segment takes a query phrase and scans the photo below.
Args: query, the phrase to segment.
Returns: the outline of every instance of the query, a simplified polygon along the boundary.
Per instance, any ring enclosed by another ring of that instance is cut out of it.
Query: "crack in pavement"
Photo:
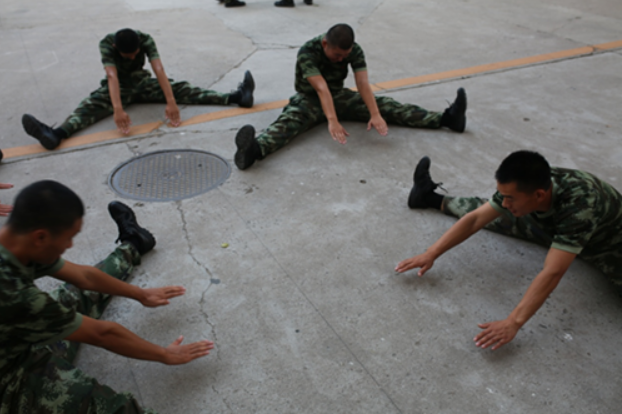
[[[213,275],[209,268],[200,261],[197,258],[194,254],[187,227],[187,223],[181,201],[176,201],[176,208],[180,214],[180,216],[182,223],[182,232],[187,245],[188,254],[199,268],[203,270],[207,275],[210,282],[207,287],[202,293],[199,303],[199,310],[204,320],[210,327],[213,338],[213,342],[217,344],[218,342],[217,334],[215,326],[209,319],[209,315],[204,309],[204,305],[206,302],[206,296],[208,292],[213,284],[211,281],[213,279]],[[214,347],[217,360],[221,360],[218,347]]]
[[[220,397],[221,397],[222,402],[223,402],[229,411],[229,412],[233,413],[235,412],[229,404],[226,398],[220,396],[220,394],[217,389],[213,384],[211,387],[214,392]]]

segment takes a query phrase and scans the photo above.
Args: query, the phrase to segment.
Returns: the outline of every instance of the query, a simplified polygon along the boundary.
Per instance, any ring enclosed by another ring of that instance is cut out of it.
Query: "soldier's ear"
[[[33,230],[30,234],[30,240],[33,245],[33,246],[38,247],[45,245],[50,238],[51,238],[51,234],[49,230],[43,229],[36,229],[38,230]]]
[[[545,199],[547,192],[546,190],[542,189],[537,189],[534,194],[536,198],[537,201],[542,201]]]

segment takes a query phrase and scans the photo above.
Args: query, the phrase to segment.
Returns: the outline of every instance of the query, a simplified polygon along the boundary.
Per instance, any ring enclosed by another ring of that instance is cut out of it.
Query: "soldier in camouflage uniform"
[[[120,202],[111,202],[108,209],[119,230],[120,246],[96,267],[82,266],[65,261],[60,257],[82,226],[83,204],[75,193],[61,184],[51,181],[41,181],[26,187],[16,198],[14,209],[6,224],[0,230],[0,413],[37,413],[41,414],[94,413],[156,413],[152,410],[143,410],[131,394],[116,392],[77,369],[73,364],[80,342],[102,347],[125,356],[174,364],[184,363],[209,353],[214,343],[206,341],[181,346],[181,337],[166,348],[149,343],[116,323],[98,320],[114,294],[139,300],[144,306],[154,307],[168,304],[169,299],[184,294],[183,286],[171,286],[163,288],[143,289],[125,282],[144,254],[155,246],[155,240],[150,232],[139,226],[131,209]],[[67,283],[49,293],[39,290],[33,280],[45,275],[50,275]]]
[[[354,40],[354,33],[351,27],[345,24],[339,24],[332,27],[326,34],[318,36],[302,45],[297,55],[295,88],[297,92],[291,99],[277,120],[264,131],[255,138],[255,128],[248,124],[239,130],[236,137],[237,151],[235,155],[235,162],[238,168],[243,170],[289,143],[293,138],[319,124],[328,122],[328,128],[332,138],[340,143],[345,144],[348,133],[339,121],[347,121],[368,122],[368,131],[373,127],[383,136],[388,133],[387,123],[417,128],[434,128],[447,127],[458,132],[463,132],[466,124],[465,112],[467,104],[465,91],[460,88],[455,102],[443,112],[433,112],[411,104],[402,104],[389,97],[375,97],[368,79],[366,62],[363,50]],[[352,67],[358,92],[343,88],[344,81],[348,73],[348,66]]]
[[[432,182],[429,172],[430,158],[424,157],[418,164],[414,174],[414,186],[407,201],[411,208],[434,208],[461,219],[424,253],[399,263],[395,269],[400,272],[419,267],[419,277],[429,270],[439,256],[483,228],[536,243],[550,249],[542,271],[536,276],[521,301],[505,320],[480,324],[481,331],[474,339],[478,347],[496,349],[512,340],[517,332],[542,305],[555,288],[575,257],[579,256],[599,269],[618,289],[622,289],[622,195],[611,186],[588,172],[553,167],[537,152],[519,151],[509,155],[502,163],[496,173],[497,191],[490,200],[471,197],[445,197],[433,191],[440,185]]]
[[[25,114],[22,118],[22,123],[26,132],[38,140],[46,149],[51,150],[59,146],[62,140],[108,116],[114,115],[115,123],[122,134],[129,134],[131,121],[124,108],[134,103],[167,103],[165,114],[172,126],[179,126],[181,122],[178,104],[227,105],[233,103],[243,107],[252,107],[253,101],[254,81],[250,72],[246,71],[244,79],[236,91],[229,93],[221,93],[193,86],[186,82],[175,82],[167,77],[154,41],[150,35],[130,29],[122,29],[116,33],[107,35],[99,44],[102,62],[107,77],[101,81],[101,86],[79,104],[78,108],[67,118],[59,128],[53,129],[39,121],[33,115]],[[146,55],[157,78],[152,78],[150,72],[143,69]]]

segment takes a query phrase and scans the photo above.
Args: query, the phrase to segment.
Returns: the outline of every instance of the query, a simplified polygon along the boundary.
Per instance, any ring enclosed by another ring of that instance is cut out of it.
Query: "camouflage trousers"
[[[89,126],[113,114],[114,110],[111,101],[107,80],[103,79],[101,83],[101,87],[91,93],[89,97],[83,100],[75,110],[63,123],[60,127],[66,132],[68,137],[76,132]],[[156,78],[152,78],[149,72],[143,71],[133,76],[131,80],[120,82],[120,92],[122,104],[125,108],[134,103],[167,103],[164,94]],[[228,105],[230,94],[194,87],[187,82],[175,82],[169,79],[175,99],[178,104]]]
[[[72,365],[79,348],[79,343],[62,340],[50,345],[35,347],[24,357],[17,374],[9,379],[1,379],[2,399],[0,414],[106,414],[155,413],[155,411],[142,409],[130,393],[118,393],[107,386],[101,384]],[[67,307],[75,308],[81,314],[94,318],[99,318],[110,301],[110,295],[87,291],[81,291],[72,285],[64,284],[50,294]],[[122,280],[127,280],[135,265],[140,264],[140,255],[131,244],[122,244],[103,261],[95,266],[108,274]]]
[[[553,241],[553,235],[545,233],[530,216],[518,217],[511,217],[503,215],[486,225],[485,229],[501,234],[533,242],[549,249]],[[610,250],[592,254],[582,253],[578,256],[600,270],[622,293],[622,234],[618,240],[612,240],[612,246]],[[459,218],[485,204],[489,200],[475,197],[445,197],[443,201],[443,212],[448,215]]]
[[[298,94],[291,97],[290,101],[276,121],[257,137],[263,156],[273,153],[287,144],[296,136],[322,123],[327,122],[319,99],[316,95]],[[381,96],[375,96],[380,113],[387,123],[397,125],[418,128],[440,128],[442,113],[428,111],[413,104],[402,104],[389,97]],[[370,113],[360,94],[349,89],[344,89],[332,96],[337,116],[340,121],[368,122],[370,118]]]

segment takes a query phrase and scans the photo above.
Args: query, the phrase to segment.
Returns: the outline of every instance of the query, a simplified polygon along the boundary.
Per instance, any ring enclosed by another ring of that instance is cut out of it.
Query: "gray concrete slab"
[[[511,311],[543,264],[545,249],[484,231],[445,255],[424,278],[393,273],[395,263],[424,250],[455,221],[432,211],[412,211],[405,206],[416,161],[425,154],[432,158],[432,178],[444,182],[450,194],[488,196],[494,191],[493,172],[505,154],[523,148],[539,150],[554,165],[589,170],[622,190],[621,136],[622,56],[621,50],[381,93],[434,110],[442,110],[462,85],[469,95],[468,125],[465,134],[391,127],[387,138],[366,130],[365,124],[344,123],[351,135],[345,147],[334,142],[320,125],[247,171],[234,170],[225,184],[203,195],[178,202],[151,203],[123,200],[134,207],[140,222],[155,233],[159,244],[137,269],[132,282],[144,287],[183,283],[188,292],[163,309],[148,309],[128,300],[115,298],[104,315],[158,344],[167,345],[181,333],[190,341],[206,338],[217,342],[212,355],[179,368],[132,360],[85,345],[76,362],[81,369],[117,390],[133,392],[141,403],[162,413],[432,413],[493,412],[616,413],[622,402],[622,357],[620,353],[622,304],[599,272],[578,259],[553,294],[512,343],[494,352],[477,349],[472,342],[479,322],[503,318]],[[321,1],[289,10],[273,8],[272,1],[249,0],[246,8],[226,9],[214,1],[159,1],[53,2],[8,0],[0,13],[0,44],[3,48],[0,114],[2,149],[34,143],[21,129],[19,119],[25,111],[57,123],[98,83],[102,73],[96,46],[101,36],[128,25],[155,35],[168,76],[224,91],[234,88],[247,68],[256,75],[256,103],[285,99],[293,93],[294,58],[299,45],[339,21],[351,22],[366,53],[372,83],[536,55],[622,39],[622,6],[613,0],[535,2],[363,0]],[[86,225],[65,257],[80,263],[94,263],[112,250],[116,232],[105,205],[117,197],[107,184],[107,176],[121,161],[155,150],[193,148],[214,152],[233,162],[235,131],[246,122],[265,129],[279,113],[278,108],[176,129],[166,127],[147,135],[6,161],[0,167],[0,181],[16,185],[0,194],[0,201],[9,202],[27,183],[46,178],[57,179],[78,191],[87,206]],[[129,111],[136,125],[162,119],[162,105],[136,105]],[[184,118],[224,108],[191,106],[181,109]],[[115,128],[111,119],[84,130],[83,135]],[[47,278],[40,285],[49,290],[55,283]]]

